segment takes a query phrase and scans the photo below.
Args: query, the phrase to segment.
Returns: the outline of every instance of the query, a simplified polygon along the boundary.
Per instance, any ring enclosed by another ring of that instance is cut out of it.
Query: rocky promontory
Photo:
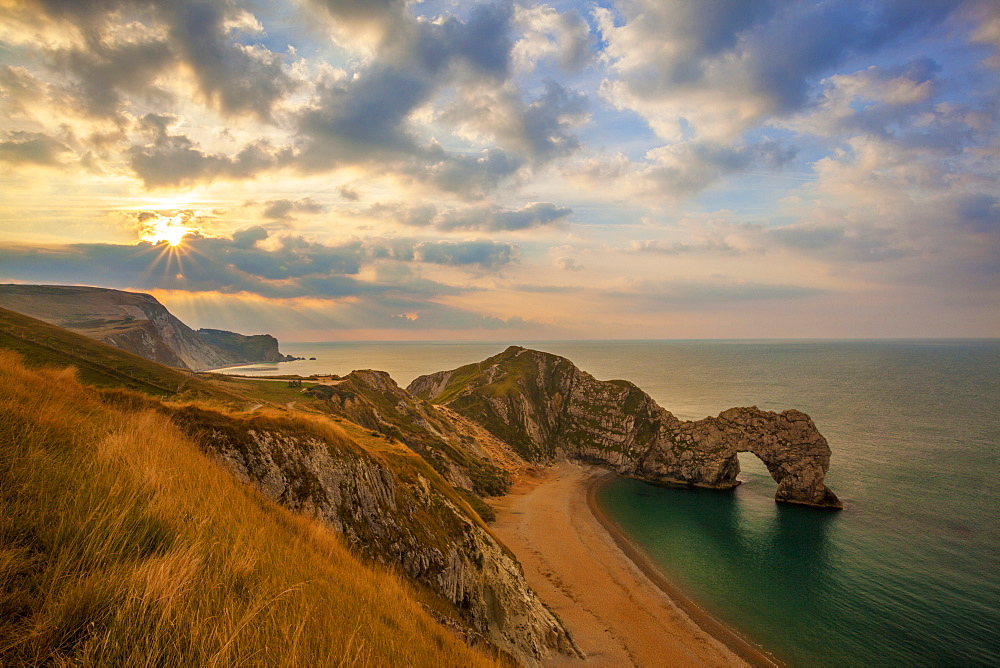
[[[738,485],[739,452],[751,452],[763,461],[778,484],[775,501],[839,509],[842,503],[824,483],[832,455],[828,444],[807,414],[794,410],[777,413],[750,407],[729,409],[718,416],[696,421],[681,421],[633,384],[623,380],[600,381],[560,356],[514,346],[480,363],[416,378],[407,388],[414,395],[449,408],[480,425],[501,440],[510,444],[526,461],[549,462],[563,455],[612,466],[619,474],[661,484],[727,489]]]
[[[232,363],[250,362],[275,362],[294,361],[296,357],[281,354],[278,341],[275,337],[268,334],[245,335],[225,330],[202,328],[195,332],[201,339],[225,353],[232,359]]]

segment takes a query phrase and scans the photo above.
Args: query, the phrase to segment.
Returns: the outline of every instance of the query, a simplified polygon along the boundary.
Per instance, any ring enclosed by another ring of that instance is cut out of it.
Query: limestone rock
[[[735,487],[739,466],[737,452],[752,452],[764,462],[777,484],[776,501],[834,508],[842,507],[838,498],[823,482],[832,456],[827,442],[807,415],[794,409],[780,413],[760,411],[756,407],[728,409],[716,417],[693,422],[682,422],[633,384],[622,380],[598,381],[563,357],[513,346],[500,354],[477,364],[416,378],[407,389],[417,397],[448,406],[512,445],[527,461],[548,462],[559,456],[575,457],[612,466],[620,474],[662,484],[720,488]]]

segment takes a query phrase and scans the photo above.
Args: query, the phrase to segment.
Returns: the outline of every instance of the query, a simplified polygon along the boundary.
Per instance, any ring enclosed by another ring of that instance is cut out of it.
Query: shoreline
[[[628,538],[617,524],[606,514],[597,501],[597,495],[601,487],[618,474],[611,471],[607,471],[602,475],[592,477],[587,484],[587,503],[591,513],[609,535],[622,553],[687,616],[700,628],[725,645],[735,654],[755,668],[782,668],[784,665],[760,647],[745,638],[702,608],[663,575],[644,552]]]
[[[647,564],[598,519],[588,499],[609,472],[593,466],[564,461],[543,469],[530,469],[517,478],[509,494],[496,500],[497,520],[490,526],[496,536],[518,557],[526,580],[541,600],[561,620],[585,658],[557,655],[542,660],[544,666],[738,666],[779,666],[777,662],[710,619]]]

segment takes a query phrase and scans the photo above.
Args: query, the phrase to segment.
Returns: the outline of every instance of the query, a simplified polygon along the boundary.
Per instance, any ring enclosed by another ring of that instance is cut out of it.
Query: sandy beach
[[[602,476],[609,475],[605,470],[566,462],[544,470],[527,472],[516,482],[510,494],[497,502],[497,519],[492,529],[521,560],[527,581],[564,623],[587,659],[558,658],[546,665],[655,666],[773,666],[774,662],[695,605],[654,570],[652,566],[600,512],[590,495]]]

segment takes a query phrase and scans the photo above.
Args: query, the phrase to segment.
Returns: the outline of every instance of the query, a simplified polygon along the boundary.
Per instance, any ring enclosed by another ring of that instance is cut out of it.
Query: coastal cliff
[[[406,576],[444,601],[451,615],[430,609],[440,621],[465,637],[472,646],[488,644],[515,658],[520,665],[532,665],[557,654],[580,654],[558,619],[545,607],[524,580],[520,564],[445,481],[419,456],[379,435],[365,437],[363,429],[352,434],[331,425],[279,417],[257,416],[242,418],[189,406],[173,411],[172,420],[239,477],[291,510],[322,519],[343,535],[352,549],[374,561],[402,571]]]
[[[407,389],[416,396],[445,406],[479,424],[512,447],[527,461],[548,463],[563,455],[612,466],[619,474],[661,484],[728,489],[738,484],[738,452],[752,452],[764,462],[777,484],[776,501],[839,509],[842,503],[824,483],[831,455],[828,443],[805,413],[794,410],[778,413],[762,411],[754,407],[729,409],[716,417],[690,422],[681,421],[632,383],[620,380],[600,381],[560,356],[514,346],[480,363],[416,378]]]
[[[246,335],[224,330],[201,328],[195,333],[204,341],[227,354],[234,363],[247,362],[276,362],[293,361],[296,357],[280,354],[279,344],[276,338],[268,334]]]
[[[197,371],[233,364],[262,361],[285,361],[291,358],[279,354],[277,339],[269,335],[246,336],[221,330],[202,330],[196,332],[176,317],[151,295],[110,289],[84,286],[61,286],[8,284],[0,286],[0,306],[50,323],[167,366]]]

